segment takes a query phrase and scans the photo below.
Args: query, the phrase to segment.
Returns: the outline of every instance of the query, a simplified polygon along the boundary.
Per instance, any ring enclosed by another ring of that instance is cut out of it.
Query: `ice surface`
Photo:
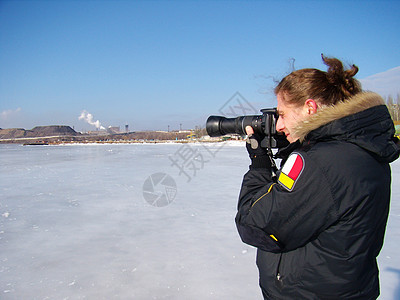
[[[220,144],[165,144],[30,146],[0,145],[0,299],[261,299],[255,262],[255,249],[242,243],[236,231],[234,220],[238,194],[242,178],[248,167],[248,156],[242,143]],[[381,275],[381,299],[400,299],[400,261],[398,253],[400,233],[400,160],[392,165],[393,177],[392,203],[385,244],[379,259]],[[153,200],[162,195],[172,203],[163,206],[161,201],[150,206],[147,195]],[[155,184],[167,178],[175,182],[176,186]],[[168,176],[151,176],[160,173]]]

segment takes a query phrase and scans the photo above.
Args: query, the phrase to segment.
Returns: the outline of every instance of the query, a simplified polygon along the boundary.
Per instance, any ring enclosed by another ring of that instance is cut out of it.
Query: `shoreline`
[[[74,141],[68,141],[64,140],[60,141],[50,141],[45,138],[39,139],[35,139],[8,139],[7,140],[3,139],[0,140],[0,145],[12,145],[37,146],[47,146],[70,145],[117,145],[140,144],[146,144],[150,145],[161,144],[217,144],[222,143],[237,144],[241,144],[245,141],[241,139],[234,139],[222,140],[224,139],[212,140],[205,139],[201,140],[106,140],[92,141],[88,140]]]

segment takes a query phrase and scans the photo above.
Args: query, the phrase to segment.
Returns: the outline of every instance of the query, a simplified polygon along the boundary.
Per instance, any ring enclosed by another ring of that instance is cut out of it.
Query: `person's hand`
[[[262,136],[254,132],[253,128],[250,126],[246,126],[245,130],[248,136],[248,137],[246,141],[246,147],[249,154],[249,156],[252,162],[251,167],[254,168],[271,168],[271,161],[265,148],[261,147],[261,144]]]

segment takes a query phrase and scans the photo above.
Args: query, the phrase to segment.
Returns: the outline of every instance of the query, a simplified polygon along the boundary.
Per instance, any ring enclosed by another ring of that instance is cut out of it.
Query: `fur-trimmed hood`
[[[382,97],[375,93],[369,92],[363,92],[335,105],[320,108],[317,113],[311,116],[305,121],[299,123],[295,130],[295,134],[300,137],[300,141],[315,141],[340,140],[350,142],[355,144],[374,154],[378,160],[387,161],[392,161],[398,157],[400,151],[396,144],[393,142],[394,128],[393,122],[384,101]]]

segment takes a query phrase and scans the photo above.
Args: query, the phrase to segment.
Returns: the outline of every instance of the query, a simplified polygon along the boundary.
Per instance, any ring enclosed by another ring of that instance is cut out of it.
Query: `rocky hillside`
[[[11,139],[26,138],[43,137],[66,136],[76,136],[80,134],[78,133],[69,126],[59,125],[54,125],[50,126],[37,126],[30,130],[26,130],[21,128],[0,129],[0,139]]]

